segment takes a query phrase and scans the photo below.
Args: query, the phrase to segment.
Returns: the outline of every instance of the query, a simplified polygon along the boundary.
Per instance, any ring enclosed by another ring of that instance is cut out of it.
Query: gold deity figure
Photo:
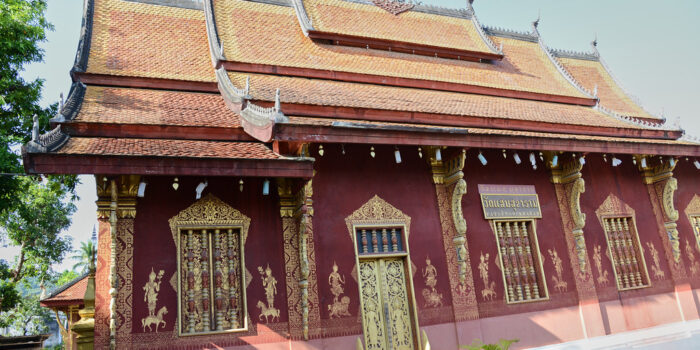
[[[488,265],[489,253],[484,254],[482,253],[480,257],[480,263],[478,266],[480,277],[482,278],[484,286],[488,287],[489,286],[488,275]]]
[[[143,288],[144,292],[144,302],[147,302],[148,308],[149,316],[154,316],[156,307],[158,293],[160,289],[161,282],[164,271],[160,270],[157,276],[152,267],[152,271],[149,275],[149,281],[145,284]]]
[[[331,288],[331,292],[334,296],[333,303],[337,303],[340,295],[344,293],[343,285],[346,283],[343,275],[342,277],[338,271],[338,267],[335,261],[332,268],[333,272],[328,276],[328,282]]]
[[[265,270],[263,271],[262,267],[258,267],[259,272],[261,275],[262,282],[265,292],[267,300],[268,308],[274,308],[274,298],[277,293],[276,285],[277,281],[273,275],[272,277],[272,271],[268,264]]]
[[[437,271],[435,267],[431,264],[431,261],[429,257],[426,257],[426,266],[423,270],[423,276],[425,279],[425,284],[433,290],[435,290],[435,287],[437,283]]]

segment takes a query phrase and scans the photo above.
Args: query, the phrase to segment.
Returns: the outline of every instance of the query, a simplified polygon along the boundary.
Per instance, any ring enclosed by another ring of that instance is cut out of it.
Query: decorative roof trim
[[[471,1],[467,1],[468,11],[471,15],[471,21],[475,28],[475,29],[483,41],[489,48],[492,52],[497,53],[502,56],[504,56],[501,48],[497,48],[495,44],[488,36],[484,31],[484,29],[478,20],[475,11],[472,6]]]
[[[61,286],[56,287],[55,289],[51,291],[51,293],[44,298],[39,301],[45,301],[58,295],[74,285],[89,275],[89,271],[84,272],[84,273],[70,281]]]
[[[310,31],[315,30],[313,26],[312,22],[308,15],[306,11],[302,0],[290,0],[291,3],[294,9],[301,27],[304,35],[308,37]]]
[[[465,19],[470,19],[472,15],[467,9],[457,9],[438,6],[430,5],[418,4],[414,4],[416,5],[412,8],[407,11],[413,11],[436,15]],[[360,4],[376,6],[371,0],[343,0],[343,1],[355,3]]]
[[[654,123],[649,121],[634,117],[621,115],[613,111],[602,106],[599,103],[593,108],[605,114],[625,123],[648,129],[670,131],[681,131],[682,133],[686,132],[680,128],[675,128],[666,124],[668,123]]]
[[[537,35],[530,32],[522,32],[498,27],[494,27],[482,26],[483,31],[487,35],[500,37],[519,40],[532,42],[536,42],[539,40]]]
[[[622,81],[618,80],[603,58],[599,56],[598,60],[605,71],[606,71],[613,81],[628,98],[641,109],[648,114],[657,118],[665,122],[667,120],[663,117],[658,116],[650,112],[644,107],[639,99],[628,91],[621,82]],[[597,53],[596,45],[593,46]]]
[[[77,72],[85,72],[87,68],[89,54],[91,43],[94,9],[94,0],[84,0],[82,21],[80,37],[72,71]]]
[[[282,6],[287,7],[292,7],[291,3],[290,5],[290,0],[244,0],[247,1],[261,3],[265,4]]]
[[[216,74],[219,90],[223,97],[232,103],[241,104],[248,100],[253,99],[249,94],[249,78],[246,82],[246,85],[244,89],[240,89],[235,86],[230,79],[225,68],[221,67],[216,70]]]
[[[267,108],[248,102],[245,107],[241,112],[241,116],[253,124],[260,127],[264,127],[270,124],[283,123],[289,122],[289,119],[281,112],[280,95],[280,90],[276,89],[275,106]]]
[[[125,1],[148,4],[152,5],[156,5],[180,8],[186,9],[199,10],[203,10],[202,4],[202,0],[122,0]]]
[[[24,145],[23,150],[29,153],[44,153],[56,151],[62,147],[71,137],[61,131],[61,126],[59,125],[52,130],[30,141]]]
[[[70,90],[68,98],[65,104],[63,104],[58,113],[55,117],[50,120],[51,123],[60,123],[72,120],[76,117],[80,110],[83,102],[86,90],[86,85],[79,81],[72,83]]]
[[[212,63],[215,68],[218,66],[220,61],[224,61],[225,57],[223,51],[223,46],[219,38],[214,11],[213,8],[212,0],[203,0],[207,35]]]
[[[550,61],[557,69],[560,74],[572,85],[580,92],[588,97],[593,99],[597,99],[597,96],[590,92],[581,85],[565,68],[552,54],[550,50],[544,42],[537,28],[540,18],[533,22],[533,33],[537,36],[538,40],[537,42],[546,55]]]
[[[585,60],[595,61],[599,61],[599,56],[594,53],[568,50],[556,49],[550,48],[550,51],[553,56],[559,58],[565,58]]]

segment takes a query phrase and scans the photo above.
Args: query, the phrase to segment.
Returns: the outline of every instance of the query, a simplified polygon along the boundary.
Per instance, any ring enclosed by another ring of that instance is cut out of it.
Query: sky
[[[600,54],[624,89],[639,100],[641,105],[653,114],[664,115],[670,122],[680,117],[682,127],[690,134],[700,136],[700,119],[696,113],[700,108],[700,63],[700,1],[694,0],[653,1],[649,0],[595,0],[579,1],[547,0],[475,0],[474,5],[478,19],[484,25],[526,31],[531,30],[531,22],[540,17],[539,30],[545,43],[554,48],[590,52],[590,42],[597,36]],[[61,92],[66,96],[70,86],[69,70],[72,66],[79,38],[83,0],[49,0],[47,15],[49,21],[54,24],[56,30],[47,34],[47,42],[40,44],[45,50],[44,62],[27,65],[24,78],[42,77],[45,81],[41,104],[47,105],[57,101]],[[95,184],[93,176],[81,176],[82,184],[76,189],[80,197],[71,227],[64,234],[72,236],[75,248],[82,241],[88,240],[96,223]],[[424,4],[456,8],[464,7],[467,0],[422,0]],[[16,254],[16,249],[0,247],[0,258]],[[74,262],[66,258],[62,263],[53,267],[58,270],[70,268]]]

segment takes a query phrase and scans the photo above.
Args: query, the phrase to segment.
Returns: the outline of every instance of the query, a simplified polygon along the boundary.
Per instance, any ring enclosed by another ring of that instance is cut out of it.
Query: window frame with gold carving
[[[250,219],[211,194],[198,201],[169,220],[170,226],[177,249],[177,334],[181,337],[200,336],[247,332],[249,328],[246,289],[247,282],[244,247],[250,223]],[[190,308],[196,308],[193,316]],[[201,272],[187,273],[197,269]],[[208,303],[207,312],[202,311]],[[231,289],[231,281],[236,285]],[[236,306],[231,308],[234,299]],[[208,326],[209,330],[199,329]],[[194,293],[188,293],[191,287]],[[206,240],[201,239],[206,234]],[[202,298],[206,294],[209,298]],[[200,330],[188,331],[196,328]]]
[[[640,240],[636,222],[636,216],[633,212],[624,214],[599,215],[599,219],[602,226],[606,241],[608,256],[610,259],[618,291],[627,291],[651,287],[652,283],[648,271],[645,259],[643,247]],[[624,241],[628,241],[623,248],[617,243],[622,242],[617,238],[610,238],[610,225],[609,220],[625,220],[626,228],[615,230],[621,232],[621,235],[628,233],[630,237],[623,237]],[[619,254],[625,255],[625,260],[630,259],[629,267],[624,267],[624,269],[632,268],[634,260],[637,260],[637,271],[626,272],[620,277],[623,267],[619,262]],[[641,282],[631,286],[629,282],[630,277],[637,277],[629,274],[639,274],[638,278]],[[631,253],[627,250],[630,244],[636,256],[626,257]],[[625,279],[629,281],[626,284],[629,286],[625,286]]]
[[[544,263],[539,248],[539,244],[536,229],[536,220],[529,218],[511,218],[507,219],[494,219],[489,221],[496,240],[506,304],[518,304],[543,301],[548,301],[550,297],[544,271]],[[510,227],[520,227],[522,223],[527,223],[527,235],[523,234],[516,235],[513,231],[522,232],[522,230],[511,230]],[[510,273],[513,269],[512,264],[518,265],[514,268],[519,270],[519,274]],[[507,241],[515,242],[505,247],[502,245]],[[525,283],[520,282],[521,278],[527,279]],[[521,243],[526,237],[528,242]],[[511,258],[515,257],[515,264]],[[504,258],[504,254],[510,255]],[[534,283],[529,280],[534,280]]]

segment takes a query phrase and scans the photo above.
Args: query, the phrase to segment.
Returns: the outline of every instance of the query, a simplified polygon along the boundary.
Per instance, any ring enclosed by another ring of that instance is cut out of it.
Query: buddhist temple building
[[[468,2],[458,10],[391,0],[85,0],[83,25],[69,95],[47,134],[37,136],[22,148],[26,172],[49,174],[94,174],[97,183],[99,231],[95,280],[94,349],[143,349],[455,349],[479,340],[519,339],[514,348],[543,346],[700,319],[700,143],[666,120],[642,109],[620,86],[598,52],[571,52],[548,47],[535,22],[528,32],[486,27]]]
[[[71,331],[71,326],[80,319],[78,312],[84,305],[84,298],[88,282],[88,273],[85,273],[57,288],[40,300],[40,305],[53,311],[65,349],[69,350],[76,349],[75,338],[77,335]],[[63,314],[64,321],[60,316],[59,312]]]

